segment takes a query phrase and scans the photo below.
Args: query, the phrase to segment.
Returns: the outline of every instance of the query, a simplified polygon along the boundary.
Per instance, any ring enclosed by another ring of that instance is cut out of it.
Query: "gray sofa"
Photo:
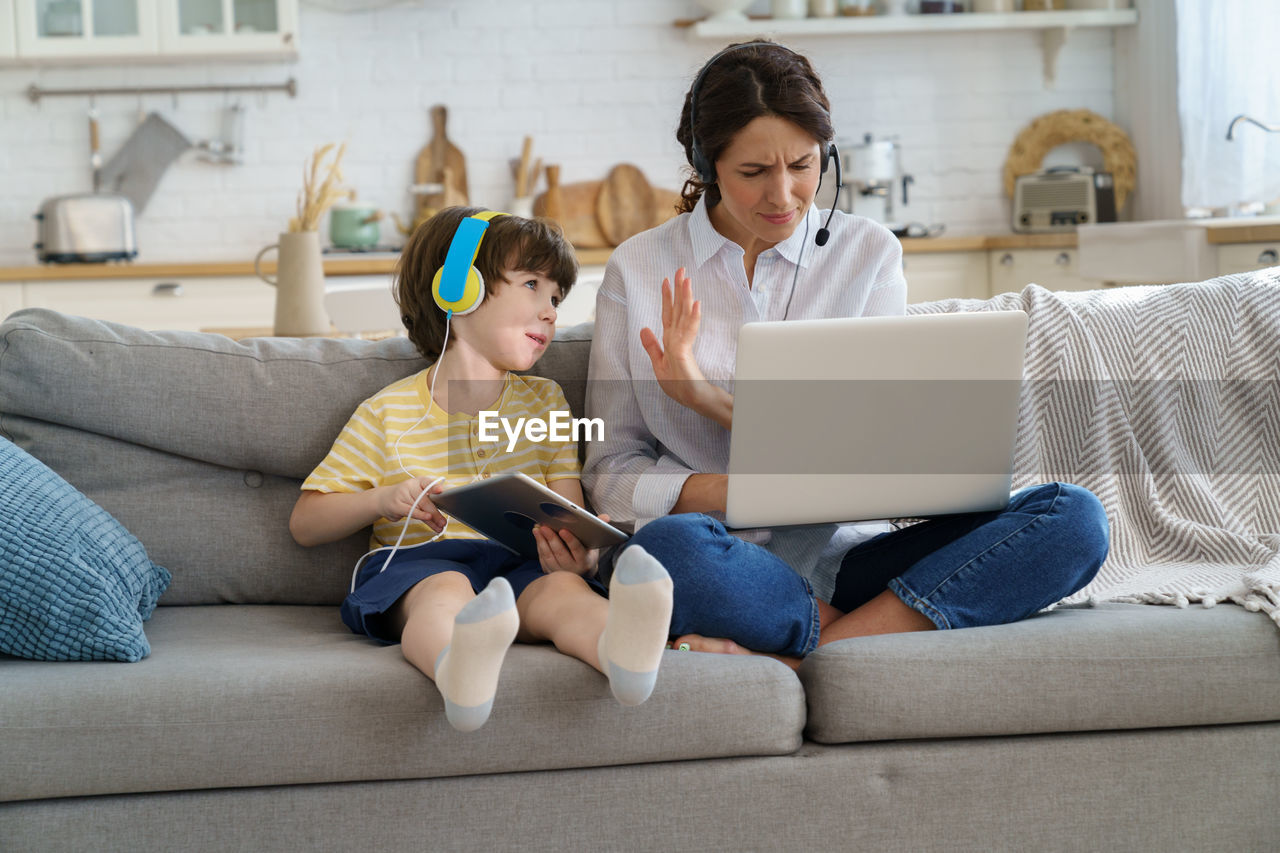
[[[240,342],[199,333],[153,332],[27,309],[0,325],[0,430],[114,514],[174,576],[146,630],[153,653],[140,663],[45,663],[0,656],[0,850],[345,850],[361,847],[426,849],[865,850],[1271,850],[1280,826],[1280,632],[1266,616],[1232,605],[1187,609],[1129,604],[1062,607],[1014,625],[858,639],[822,647],[796,673],[771,659],[667,652],[653,697],[639,708],[620,707],[596,671],[547,647],[516,646],[507,658],[492,718],[477,734],[450,729],[437,691],[392,648],[352,635],[336,611],[366,535],[312,550],[294,545],[286,526],[300,484],[362,397],[423,365],[407,342],[269,339]],[[560,381],[580,415],[590,328],[563,333],[535,370]]]

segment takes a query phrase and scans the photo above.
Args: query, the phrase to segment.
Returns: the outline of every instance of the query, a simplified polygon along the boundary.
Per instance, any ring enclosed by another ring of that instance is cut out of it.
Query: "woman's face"
[[[802,221],[816,193],[820,176],[820,145],[806,130],[787,120],[776,116],[762,116],[754,119],[738,132],[715,163],[721,202],[711,210],[711,221],[720,233],[749,250],[757,243],[766,244],[757,248],[766,248],[789,238]]]

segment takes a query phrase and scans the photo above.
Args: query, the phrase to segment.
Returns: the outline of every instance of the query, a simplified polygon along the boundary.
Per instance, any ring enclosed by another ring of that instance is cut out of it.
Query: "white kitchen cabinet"
[[[1280,266],[1280,241],[1269,243],[1226,244],[1218,246],[1217,274],[1223,275]]]
[[[255,278],[242,277],[224,278],[203,278],[54,281],[28,282],[23,287],[24,307],[43,307],[70,314],[123,323],[149,329],[199,330],[203,328],[236,327],[271,327],[274,315],[275,289]]]
[[[259,59],[293,59],[297,57],[298,0],[0,0],[0,19],[13,22],[12,48],[6,53],[5,24],[0,22],[0,58],[46,63],[128,59],[149,60],[198,59],[233,55]]]
[[[113,57],[155,53],[157,49],[157,8],[154,0],[12,0],[15,16],[16,53],[19,58],[60,58]]]
[[[0,0],[0,60],[11,60],[16,57],[15,13],[13,0]]]
[[[23,285],[19,283],[0,283],[0,321],[13,312],[23,307]]]
[[[1082,278],[1077,273],[1077,249],[1054,248],[1050,249],[1020,249],[994,250],[989,253],[990,294],[1021,291],[1026,285],[1033,283],[1050,290],[1080,291],[1096,289],[1104,285],[1100,282]]]
[[[160,0],[160,50],[162,54],[177,55],[189,54],[204,55],[242,54],[292,56],[297,53],[298,0]]]
[[[602,282],[605,269],[605,265],[585,265],[579,268],[577,280],[569,295],[559,306],[557,312],[557,328],[564,328],[584,322],[594,320],[596,295]]]
[[[916,252],[904,254],[903,261],[904,274],[907,282],[907,297],[909,303],[919,303],[949,298],[961,298],[984,299],[989,295],[988,278],[988,259],[986,251],[958,251],[954,252]]]

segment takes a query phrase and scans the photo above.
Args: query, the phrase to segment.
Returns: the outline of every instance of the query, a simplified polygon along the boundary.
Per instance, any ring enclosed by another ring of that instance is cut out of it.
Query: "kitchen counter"
[[[181,263],[128,263],[40,265],[0,268],[0,282],[23,282],[68,280],[254,276],[253,262],[227,262]],[[1007,249],[1076,248],[1076,234],[1007,234],[903,238],[903,254],[979,251]],[[1216,225],[1208,229],[1208,243],[1220,245],[1280,241],[1280,225],[1271,220],[1255,223],[1243,220],[1238,224],[1232,223]],[[365,257],[359,255],[325,256],[324,272],[329,276],[388,274],[394,271],[397,257],[379,254]],[[579,262],[585,266],[606,264],[611,249],[584,249],[578,251]],[[276,268],[275,262],[265,262],[261,265],[266,273],[273,274]]]
[[[1266,222],[1250,222],[1246,220],[1240,224],[1215,223],[1207,228],[1207,239],[1210,244],[1236,244],[1280,241],[1280,223],[1276,222],[1275,217],[1268,217]]]
[[[255,276],[254,265],[251,260],[246,262],[134,263],[119,262],[96,264],[55,264],[0,268],[0,281],[36,281],[116,279]],[[323,261],[326,275],[361,275],[393,272],[397,257],[384,256],[369,258],[355,257],[327,258]],[[262,270],[270,275],[276,273],[276,263],[272,261],[261,264]]]
[[[17,267],[0,267],[0,282],[12,281],[23,282],[68,280],[209,277],[255,276],[253,261],[225,261],[221,262],[190,262],[71,264],[54,264]],[[399,257],[382,253],[375,255],[356,255],[325,256],[323,262],[325,275],[333,276],[391,274]],[[577,252],[581,265],[602,265],[607,262],[611,249],[590,249]],[[276,271],[276,261],[264,261],[261,265],[263,272],[273,275]]]
[[[948,236],[901,239],[904,254],[975,251],[999,249],[1072,248],[1076,246],[1076,238],[1074,234],[1003,234],[997,235]]]

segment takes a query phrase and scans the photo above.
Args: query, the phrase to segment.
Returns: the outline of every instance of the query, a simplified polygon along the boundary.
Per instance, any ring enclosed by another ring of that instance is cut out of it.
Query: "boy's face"
[[[554,335],[557,309],[561,299],[560,286],[544,274],[521,270],[507,270],[505,276],[472,314],[454,318],[458,331],[467,344],[486,358],[498,369],[516,371],[528,369],[542,354]]]

